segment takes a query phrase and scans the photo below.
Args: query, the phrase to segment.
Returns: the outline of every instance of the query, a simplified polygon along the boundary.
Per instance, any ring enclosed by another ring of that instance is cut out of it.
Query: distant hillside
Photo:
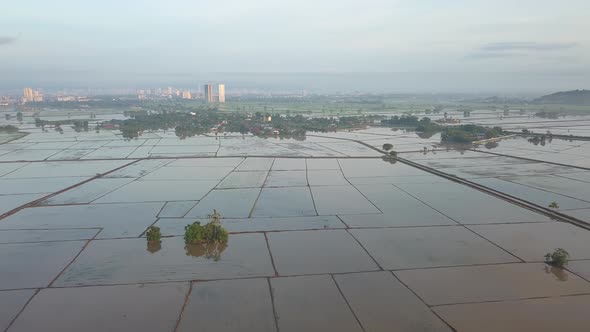
[[[570,91],[560,92],[544,96],[534,100],[533,103],[542,104],[554,104],[577,105],[586,106],[590,105],[590,90],[574,90]]]

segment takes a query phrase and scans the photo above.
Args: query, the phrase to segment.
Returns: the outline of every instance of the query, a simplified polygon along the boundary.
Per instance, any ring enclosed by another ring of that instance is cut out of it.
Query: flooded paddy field
[[[446,151],[432,151],[425,153],[403,153],[401,156],[425,166],[465,179],[495,190],[544,207],[551,206],[555,210],[590,223],[590,190],[588,186],[590,182],[590,142],[577,140],[568,141],[555,139],[536,145],[530,142],[528,138],[518,137],[499,141],[497,147],[490,149],[481,147],[473,150],[461,151],[452,150]]]
[[[409,331],[553,330],[584,331],[590,323],[587,313],[590,303],[590,231],[399,161],[382,160],[380,152],[372,148],[391,142],[402,151],[420,151],[427,146],[429,153],[405,152],[400,157],[543,206],[557,202],[556,211],[590,222],[590,170],[584,165],[586,142],[555,141],[538,148],[523,138],[501,141],[496,149],[431,151],[440,138],[421,139],[414,133],[383,128],[370,128],[362,131],[308,135],[305,141],[255,138],[250,136],[199,136],[180,140],[171,132],[148,133],[136,140],[123,140],[116,131],[81,133],[65,130],[63,134],[31,130],[29,135],[0,146],[0,331],[103,331],[107,330],[180,331]],[[214,209],[222,214],[221,224],[229,231],[228,243],[202,247],[184,244],[184,226],[195,221],[205,222]],[[570,254],[570,261],[563,269],[543,263],[545,253],[564,247]],[[147,245],[146,230],[153,225],[160,228],[163,236],[160,245]],[[561,155],[560,165],[537,158],[543,154]],[[556,327],[554,312],[569,318]]]
[[[291,139],[265,139],[252,136],[232,135],[216,137],[212,136],[197,136],[180,140],[171,132],[158,132],[149,134],[133,140],[126,140],[112,132],[101,131],[100,133],[79,133],[64,129],[64,133],[52,132],[43,132],[35,130],[25,137],[0,145],[0,162],[11,161],[70,160],[119,159],[129,159],[163,157],[211,157],[234,156],[271,156],[275,155],[299,157],[332,157],[363,156],[379,156],[379,153],[363,145],[352,145],[337,138],[321,137],[311,137],[303,142]]]

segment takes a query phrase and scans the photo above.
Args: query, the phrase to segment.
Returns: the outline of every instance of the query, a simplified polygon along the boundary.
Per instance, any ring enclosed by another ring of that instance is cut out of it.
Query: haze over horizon
[[[367,92],[433,92],[540,93],[590,87],[590,38],[583,31],[590,31],[586,13],[590,12],[590,2],[578,0],[559,3],[552,1],[470,1],[462,0],[440,1],[377,0],[355,1],[272,1],[268,0],[215,2],[176,0],[164,2],[151,0],[118,2],[112,0],[90,3],[71,0],[45,1],[23,0],[4,4],[0,24],[0,89],[15,89],[23,86],[54,87],[118,87],[164,85],[196,86],[207,80],[225,80],[229,86],[274,89],[303,89],[314,92],[356,91]]]

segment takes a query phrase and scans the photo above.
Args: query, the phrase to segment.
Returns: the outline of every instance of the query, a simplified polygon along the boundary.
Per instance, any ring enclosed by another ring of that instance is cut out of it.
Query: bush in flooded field
[[[147,241],[153,243],[160,242],[161,240],[161,235],[160,228],[155,226],[150,226],[147,231],[146,233]]]
[[[203,241],[210,243],[218,243],[227,242],[228,238],[228,232],[219,224],[211,223],[207,223],[203,228]]]
[[[227,242],[228,238],[228,232],[222,227],[221,222],[221,216],[215,209],[212,214],[208,216],[210,222],[203,227],[203,238],[206,242],[210,243],[214,243]]]
[[[559,209],[559,207],[558,203],[554,201],[555,202],[553,202],[547,207],[554,209]]]
[[[545,255],[545,259],[547,263],[557,267],[562,267],[566,264],[567,264],[569,258],[569,254],[565,249],[561,248],[556,248],[553,253],[548,253]]]
[[[201,227],[200,222],[195,222],[186,226],[184,239],[186,244],[207,243],[218,243],[227,242],[228,238],[228,233],[222,226],[220,222],[221,216],[215,209],[213,214],[209,215],[210,222]]]
[[[383,144],[382,148],[384,149],[382,150],[388,151],[392,149],[393,147],[393,145],[389,143],[384,143],[386,144]]]
[[[192,244],[201,243],[203,240],[203,228],[200,223],[201,222],[195,222],[186,226],[185,227],[185,232],[184,239],[186,244]]]

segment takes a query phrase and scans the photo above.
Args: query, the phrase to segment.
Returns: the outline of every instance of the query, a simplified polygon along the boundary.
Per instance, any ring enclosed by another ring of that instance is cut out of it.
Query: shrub
[[[557,267],[562,267],[566,264],[567,264],[569,258],[569,254],[565,249],[561,248],[556,248],[553,253],[548,253],[545,255],[545,259],[547,263]]]
[[[397,157],[397,152],[395,151],[390,151],[389,155],[393,157]]]
[[[203,227],[203,240],[209,243],[214,243],[227,242],[228,238],[228,232],[220,225],[222,224],[214,223],[210,222]]]
[[[551,203],[548,207],[552,209],[559,209],[559,207],[558,203],[554,201],[554,202]]]
[[[220,222],[221,216],[216,210],[209,216],[210,222],[201,227],[200,222],[195,222],[186,226],[184,239],[186,244],[209,243],[225,243],[228,239],[228,232],[222,226]]]
[[[382,150],[388,151],[392,149],[393,147],[393,145],[389,143],[384,143],[386,144],[383,144],[382,148],[384,149]]]
[[[159,243],[161,240],[161,232],[159,227],[154,226],[150,226],[147,231],[146,233],[147,241],[153,243]]]
[[[203,228],[200,223],[201,222],[195,222],[186,226],[185,227],[185,232],[184,239],[186,244],[194,244],[201,243],[203,239]]]
[[[222,226],[220,220],[221,220],[221,216],[215,209],[213,214],[209,215],[210,222],[204,226],[203,239],[207,242],[212,243],[227,242],[228,237],[228,233]]]

